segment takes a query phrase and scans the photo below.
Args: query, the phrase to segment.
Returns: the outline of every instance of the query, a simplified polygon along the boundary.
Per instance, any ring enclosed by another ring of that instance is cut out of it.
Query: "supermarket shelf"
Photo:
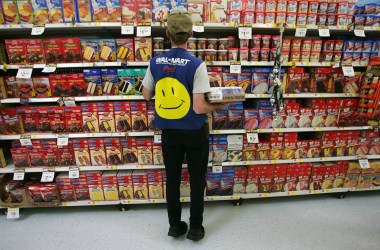
[[[255,130],[259,133],[270,133],[277,132],[275,133],[288,132],[311,132],[332,131],[336,131],[363,130],[368,130],[373,129],[372,126],[357,126],[353,127],[319,127],[297,128],[282,128],[260,129]],[[69,138],[90,138],[113,137],[120,137],[131,136],[135,137],[146,136],[154,136],[154,132],[150,132],[124,132],[102,133],[71,133],[67,134]],[[30,135],[32,139],[57,139],[59,134],[39,133],[26,133],[22,135]],[[246,133],[246,129],[233,129],[229,130],[211,130],[209,134],[242,134]],[[16,140],[20,139],[20,135],[0,135],[0,140]]]
[[[115,205],[120,204],[120,202],[119,200],[115,201],[91,201],[85,200],[87,201],[80,201],[66,202],[62,202],[60,206],[79,206],[84,206],[101,205]]]
[[[353,97],[357,97],[360,95],[357,93],[305,93],[301,94],[283,94],[284,98],[340,98]]]
[[[349,190],[350,192],[354,192],[367,191],[380,190],[380,186],[373,186],[370,188],[356,188],[358,187],[354,188],[350,188]]]
[[[344,161],[357,160],[361,158],[363,156],[344,156],[340,157],[331,157],[309,158],[296,159],[282,160],[262,160],[252,161],[230,162],[222,162],[222,166],[232,166],[251,165],[258,165],[263,164],[261,165],[272,164],[279,164],[296,163],[317,162],[339,161]],[[365,157],[368,159],[380,159],[380,155],[366,155]],[[208,166],[212,166],[211,162]]]
[[[245,194],[241,194],[241,198],[244,199],[263,198],[279,197],[292,196],[306,195],[317,194],[333,193],[337,193],[348,192],[348,188],[332,188],[334,189],[317,190],[309,191],[311,190],[293,191],[284,192],[264,193],[259,193]]]
[[[299,128],[283,128],[263,129],[258,129],[257,132],[260,133],[264,133],[283,132],[302,132],[329,131],[338,131],[342,130],[346,131],[351,130],[366,130],[373,129],[372,126],[357,126],[355,127],[319,127]]]

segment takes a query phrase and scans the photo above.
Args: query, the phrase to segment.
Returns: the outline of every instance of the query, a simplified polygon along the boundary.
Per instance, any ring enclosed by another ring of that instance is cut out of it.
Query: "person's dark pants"
[[[196,229],[202,227],[204,206],[204,191],[206,184],[205,174],[207,169],[209,149],[208,138],[208,129],[205,124],[200,130],[177,130],[167,129],[162,131],[162,145],[165,168],[167,178],[166,185],[166,192],[167,208],[170,226],[176,227],[180,224],[181,218],[180,186],[181,180],[181,173],[183,161],[186,153],[187,164],[190,177],[191,198],[190,211],[190,227]]]

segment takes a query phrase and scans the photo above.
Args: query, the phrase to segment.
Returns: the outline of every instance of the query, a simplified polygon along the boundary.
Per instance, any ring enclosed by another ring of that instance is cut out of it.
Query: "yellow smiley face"
[[[156,87],[156,92],[155,110],[159,116],[165,119],[180,119],[186,116],[189,111],[190,107],[190,97],[188,92],[184,85],[180,83],[176,78],[166,77],[157,82]]]

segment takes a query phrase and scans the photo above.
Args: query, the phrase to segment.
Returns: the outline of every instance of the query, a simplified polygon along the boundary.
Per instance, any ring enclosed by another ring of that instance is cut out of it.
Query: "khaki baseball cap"
[[[193,23],[192,24],[192,19],[189,12],[182,10],[178,9],[173,11],[168,15],[167,20],[167,30],[168,30],[170,34],[179,36],[183,35],[188,34],[192,31]]]

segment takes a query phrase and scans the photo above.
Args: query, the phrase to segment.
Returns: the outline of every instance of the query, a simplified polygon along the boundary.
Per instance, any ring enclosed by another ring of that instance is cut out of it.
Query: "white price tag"
[[[57,146],[67,146],[68,144],[68,135],[66,135],[60,134],[59,136],[58,134],[57,142]]]
[[[318,29],[319,35],[321,37],[330,37],[330,32],[328,28],[321,28],[323,29]]]
[[[69,107],[76,106],[75,101],[76,100],[72,97],[64,97],[63,99],[65,106]]]
[[[41,182],[52,182],[54,180],[55,172],[47,171],[42,173]]]
[[[204,32],[204,26],[193,26],[193,31],[196,32]]]
[[[229,135],[227,136],[228,148],[226,149],[231,150],[242,150],[243,148],[243,136],[241,135]]]
[[[20,136],[20,142],[21,146],[33,146],[31,139],[31,136],[29,135],[25,136]]]
[[[212,173],[222,173],[223,169],[222,165],[213,165],[212,168]]]
[[[18,219],[19,217],[19,208],[8,208],[7,213],[7,219]]]
[[[162,142],[162,138],[161,133],[156,133],[155,131],[154,136],[154,143],[156,144],[160,144]]]
[[[370,167],[370,165],[368,159],[359,159],[359,162],[361,169],[369,169]]]
[[[151,36],[151,26],[137,26],[137,36],[140,37],[146,37]]]
[[[121,34],[124,35],[133,35],[134,33],[134,26],[128,26],[122,25],[121,28]]]
[[[33,68],[22,68],[18,69],[17,73],[16,78],[25,79],[30,79],[32,75]]]
[[[231,62],[230,67],[230,73],[240,74],[241,72],[241,66],[240,62],[239,64],[232,64]]]
[[[365,31],[360,29],[355,29],[354,32],[355,36],[361,37],[365,37]]]
[[[355,74],[354,70],[352,66],[342,66],[343,75],[346,76],[350,77],[354,77],[355,75]]]
[[[239,30],[239,39],[252,39],[252,27],[240,27],[238,28]]]
[[[44,33],[45,27],[36,26],[32,28],[31,35],[40,35]]]
[[[44,73],[52,73],[56,71],[57,65],[45,65],[44,69],[41,71]]]
[[[296,28],[295,37],[305,37],[307,32],[307,28]]]
[[[247,133],[247,139],[248,143],[259,143],[259,138],[258,133]]]
[[[13,180],[19,181],[24,180],[25,174],[25,172],[23,171],[19,171],[21,172],[15,172],[13,176]]]
[[[79,169],[77,168],[70,168],[69,171],[69,177],[70,179],[74,179],[79,178]]]

